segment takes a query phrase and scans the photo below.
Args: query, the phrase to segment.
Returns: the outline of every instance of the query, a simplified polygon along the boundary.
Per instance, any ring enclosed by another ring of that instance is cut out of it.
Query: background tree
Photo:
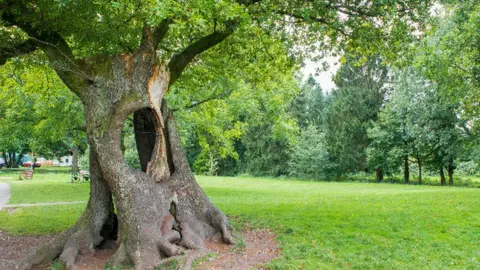
[[[416,61],[423,74],[429,79],[440,85],[439,91],[444,99],[452,101],[460,105],[461,116],[466,120],[476,120],[480,114],[477,104],[480,94],[480,49],[478,46],[478,40],[480,40],[480,4],[476,1],[446,1],[443,5],[443,9],[440,9],[441,14],[432,21],[430,30],[417,51]]]
[[[365,64],[361,65],[353,58],[349,58],[336,74],[334,81],[338,88],[332,91],[332,102],[328,109],[326,116],[327,125],[326,138],[328,149],[334,160],[338,165],[338,173],[339,175],[351,172],[367,170],[366,150],[370,143],[370,140],[367,135],[367,129],[370,121],[376,121],[378,113],[383,103],[385,90],[384,85],[387,78],[387,69],[379,58],[375,57],[368,60]]]
[[[448,168],[453,176],[453,161],[456,157],[456,150],[458,146],[458,131],[456,127],[458,122],[453,105],[443,102],[437,91],[438,87],[429,83],[413,68],[408,68],[395,73],[395,77],[390,98],[379,116],[379,120],[369,131],[369,136],[373,142],[368,152],[370,161],[380,166],[389,167],[393,164],[398,164],[403,158],[404,164],[404,180],[408,182],[409,170],[408,165],[409,161],[417,162],[419,172],[418,179],[420,184],[422,180],[422,165],[429,164],[440,171],[441,176],[444,168]],[[398,160],[392,163],[390,160]]]
[[[0,97],[3,105],[1,109],[0,142],[0,148],[4,153],[9,167],[18,167],[20,161],[25,154],[32,153],[34,159],[40,155],[49,158],[56,158],[74,152],[83,152],[86,146],[86,135],[84,129],[83,107],[79,101],[71,92],[66,89],[53,72],[44,66],[33,66],[27,63],[22,66],[16,65],[7,65],[1,74]]]
[[[308,126],[313,125],[320,127],[324,125],[325,119],[326,103],[324,99],[324,94],[320,86],[316,81],[312,74],[310,74],[305,81],[302,86],[299,92],[292,103],[291,111],[292,115],[296,118],[299,125],[301,129],[306,129]]]
[[[329,154],[327,150],[324,134],[320,132],[319,128],[314,125],[310,125],[305,129],[301,131],[299,141],[292,148],[289,170],[290,175],[297,177],[308,179],[328,179],[334,169],[335,164],[331,164]]]

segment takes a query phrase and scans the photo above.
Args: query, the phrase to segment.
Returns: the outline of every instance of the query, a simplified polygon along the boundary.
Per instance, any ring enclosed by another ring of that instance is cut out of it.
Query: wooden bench
[[[81,171],[79,172],[72,172],[71,175],[71,183],[80,182],[86,182],[90,181],[90,173],[87,171]]]
[[[26,179],[33,179],[33,174],[34,174],[33,170],[26,170],[28,171],[20,172],[19,175],[19,180]]]
[[[80,177],[78,172],[72,172],[71,175],[71,183],[79,182],[80,181]]]
[[[86,182],[90,181],[90,175],[89,171],[80,171],[80,177],[84,183],[85,182]]]

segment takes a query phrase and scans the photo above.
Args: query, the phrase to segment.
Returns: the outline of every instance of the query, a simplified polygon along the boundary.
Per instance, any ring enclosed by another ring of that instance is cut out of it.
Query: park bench
[[[80,176],[83,182],[88,182],[90,179],[90,175],[89,171],[80,171]]]
[[[19,180],[26,179],[33,179],[33,174],[34,174],[33,170],[27,170],[23,172],[20,172],[19,175]]]
[[[90,181],[90,173],[87,171],[81,171],[79,172],[72,172],[71,175],[71,183],[80,182],[86,182]]]

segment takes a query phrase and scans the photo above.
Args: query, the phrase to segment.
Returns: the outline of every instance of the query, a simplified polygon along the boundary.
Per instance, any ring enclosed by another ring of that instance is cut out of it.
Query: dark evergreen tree
[[[339,70],[335,76],[334,81],[338,88],[333,90],[331,97],[332,101],[328,108],[326,115],[326,121],[327,125],[326,134],[326,139],[329,151],[338,167],[337,175],[340,175],[351,172],[367,170],[366,150],[371,141],[367,135],[367,131],[370,121],[376,121],[378,113],[384,101],[385,88],[384,86],[388,73],[387,69],[378,57],[371,58],[365,63],[360,65],[355,58],[349,57],[347,61]]]

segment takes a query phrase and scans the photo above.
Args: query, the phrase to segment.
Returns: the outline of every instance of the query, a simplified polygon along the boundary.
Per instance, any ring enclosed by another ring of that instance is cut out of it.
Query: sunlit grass
[[[228,215],[238,226],[268,227],[276,231],[282,248],[281,256],[269,266],[280,269],[323,269],[342,268],[365,269],[380,268],[403,269],[440,269],[451,268],[469,269],[480,268],[480,189],[452,187],[442,187],[394,184],[318,182],[255,178],[201,177],[199,182],[214,203]],[[60,231],[71,225],[81,213],[85,205],[67,205],[18,209],[14,212],[0,211],[0,229],[16,234],[46,234]],[[88,200],[88,184],[68,184],[69,175],[65,174],[56,179],[18,184],[14,183],[12,198],[18,201],[30,201],[24,195],[33,196],[38,189],[42,199],[52,198],[65,199],[62,194],[67,194],[77,187],[81,189],[74,200]],[[31,188],[35,190],[30,193],[21,193]]]

